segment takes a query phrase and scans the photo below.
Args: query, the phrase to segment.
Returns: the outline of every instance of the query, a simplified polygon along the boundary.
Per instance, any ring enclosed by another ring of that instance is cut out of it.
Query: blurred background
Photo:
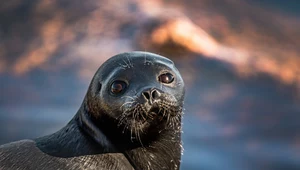
[[[34,0],[28,1],[12,0],[1,2],[0,9],[0,144],[27,138],[33,138],[51,133],[59,129],[69,121],[79,108],[91,79],[98,67],[111,56],[123,52],[136,50],[158,53],[174,60],[186,83],[186,94],[183,141],[185,150],[182,159],[182,170],[196,170],[200,169],[211,170],[293,170],[300,169],[300,12],[300,3],[296,0],[200,0],[196,1],[164,0],[125,0],[121,1],[97,0]]]

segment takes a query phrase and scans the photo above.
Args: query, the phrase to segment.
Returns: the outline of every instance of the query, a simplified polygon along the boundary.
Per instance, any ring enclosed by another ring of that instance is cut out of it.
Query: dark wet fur
[[[181,126],[182,108],[184,96],[184,83],[179,73],[171,60],[154,54],[141,52],[133,52],[120,54],[111,58],[102,65],[95,75],[90,85],[86,96],[80,108],[75,116],[67,125],[57,132],[50,135],[38,138],[34,140],[25,140],[0,146],[0,169],[99,169],[112,170],[116,169],[159,170],[163,169],[168,170],[179,169],[182,150],[181,135]],[[128,90],[128,95],[121,97],[114,97],[107,92],[109,76],[111,75],[123,77],[125,72],[127,76],[132,76],[131,80],[137,80],[136,84],[132,84],[132,90]],[[156,73],[159,75],[162,69],[170,71],[177,76],[177,82],[168,87],[163,87],[157,80]],[[149,86],[160,91],[162,95],[150,104],[141,100],[140,91]],[[122,71],[115,71],[115,68],[121,68]],[[139,93],[135,92],[136,89],[140,89]],[[151,73],[146,76],[143,73]],[[142,70],[138,68],[143,66]]]

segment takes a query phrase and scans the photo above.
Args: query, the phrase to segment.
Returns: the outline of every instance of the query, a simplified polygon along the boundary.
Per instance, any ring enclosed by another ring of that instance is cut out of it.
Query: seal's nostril
[[[159,98],[160,96],[160,92],[159,92],[155,89],[154,88],[151,92],[151,96],[153,100],[154,98],[154,100]]]
[[[156,89],[148,89],[144,91],[143,90],[142,95],[143,97],[152,104],[155,100],[159,99],[160,95],[161,97],[161,92],[160,92]]]
[[[148,100],[150,100],[150,95],[148,91],[146,91],[141,94]]]

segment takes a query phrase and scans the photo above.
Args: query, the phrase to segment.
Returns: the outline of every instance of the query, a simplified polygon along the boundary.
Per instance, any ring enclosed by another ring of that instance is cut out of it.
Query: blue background
[[[263,170],[300,169],[300,55],[300,29],[299,6],[297,1],[254,1],[212,0],[190,1],[140,1],[128,0],[120,2],[102,0],[98,1],[60,1],[34,0],[29,2],[21,1],[2,2],[0,10],[0,144],[27,138],[33,138],[55,132],[66,124],[73,116],[80,106],[92,77],[98,68],[106,59],[120,52],[138,50],[158,53],[174,60],[186,83],[186,90],[185,112],[183,122],[183,136],[184,150],[181,169],[230,170],[242,170],[259,169]],[[182,28],[182,36],[173,25],[167,26],[177,21]],[[155,34],[158,27],[166,31]]]

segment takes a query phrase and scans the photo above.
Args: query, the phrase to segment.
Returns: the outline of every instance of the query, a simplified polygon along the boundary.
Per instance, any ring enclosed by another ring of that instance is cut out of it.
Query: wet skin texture
[[[56,133],[33,140],[24,140],[11,143],[0,146],[0,169],[104,169],[179,169],[182,149],[181,138],[181,121],[184,97],[184,83],[180,74],[172,61],[166,58],[155,54],[143,52],[133,52],[129,53],[124,53],[114,56],[101,65],[92,80],[82,104],[75,116],[68,124]]]

